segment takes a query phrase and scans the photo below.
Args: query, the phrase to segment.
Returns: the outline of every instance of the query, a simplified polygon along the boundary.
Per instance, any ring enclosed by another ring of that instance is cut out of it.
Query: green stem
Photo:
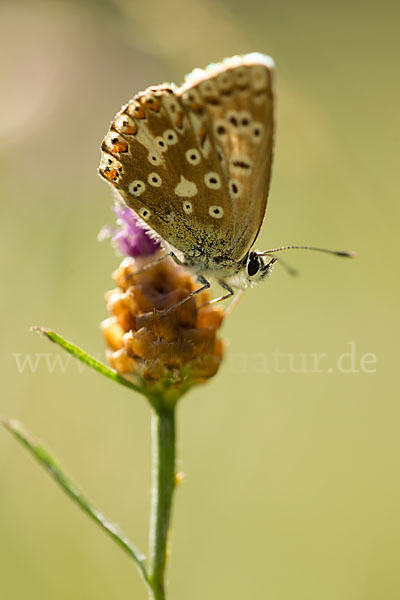
[[[152,498],[150,524],[149,557],[149,579],[152,591],[149,597],[153,600],[165,600],[165,570],[167,559],[167,547],[171,513],[172,500],[175,483],[175,407],[164,407],[155,409],[152,418],[152,445],[153,451]]]
[[[130,389],[148,397],[148,395],[145,390],[126,379],[110,368],[99,361],[77,346],[50,329],[42,327],[32,327],[30,331],[35,331],[43,335],[53,342],[57,344],[80,361],[92,368],[104,376]]]
[[[145,562],[146,558],[128,539],[119,529],[116,525],[111,522],[89,501],[72,481],[65,475],[64,471],[43,445],[42,443],[26,432],[21,423],[15,420],[0,418],[0,423],[14,435],[32,454],[60,486],[65,493],[95,522],[134,560],[145,582],[150,586]]]

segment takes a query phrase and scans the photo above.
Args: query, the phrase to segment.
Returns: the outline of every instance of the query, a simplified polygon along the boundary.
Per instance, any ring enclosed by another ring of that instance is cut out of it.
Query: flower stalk
[[[170,526],[173,494],[175,486],[175,451],[176,439],[175,416],[175,406],[159,409],[155,409],[152,416],[152,496],[150,522],[149,555],[149,580],[151,588],[150,600],[165,600],[165,572],[167,560],[168,538]]]
[[[4,419],[0,421],[33,455],[71,499],[115,541],[135,562],[146,585],[150,600],[166,600],[166,570],[173,495],[176,484],[176,431],[175,418],[177,402],[192,387],[206,381],[217,373],[223,357],[223,342],[216,336],[224,317],[222,309],[209,304],[209,295],[204,291],[194,297],[192,293],[199,287],[196,278],[169,258],[162,256],[159,242],[149,238],[129,209],[119,206],[114,209],[117,215],[119,228],[107,227],[102,230],[101,238],[112,236],[113,243],[125,257],[113,277],[118,286],[106,294],[107,305],[110,315],[101,325],[106,344],[106,355],[110,367],[97,360],[82,349],[50,329],[39,327],[32,328],[86,365],[110,380],[146,397],[152,409],[152,485],[148,559],[82,493],[42,444],[29,435],[17,421]]]

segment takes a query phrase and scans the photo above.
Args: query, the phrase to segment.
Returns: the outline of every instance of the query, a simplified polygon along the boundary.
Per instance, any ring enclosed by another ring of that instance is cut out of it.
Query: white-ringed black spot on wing
[[[269,81],[268,76],[268,71],[264,66],[260,65],[256,65],[251,68],[251,80],[252,86],[255,91],[260,91],[266,89]]]
[[[128,187],[128,191],[131,195],[135,197],[139,197],[145,190],[146,186],[144,182],[140,180],[134,180],[134,181],[130,183]]]
[[[192,165],[198,165],[201,161],[201,157],[200,153],[197,149],[193,148],[188,150],[187,150],[185,154],[186,160]]]
[[[235,80],[236,85],[240,88],[245,88],[248,84],[248,75],[246,67],[239,67],[235,69],[234,69],[233,73]]]
[[[217,86],[213,80],[208,79],[204,81],[199,84],[199,89],[205,100],[207,102],[215,105],[220,103],[219,96],[219,92]]]
[[[187,106],[192,110],[196,110],[201,107],[203,103],[200,95],[198,90],[194,89],[190,89],[182,95],[182,100],[185,106]]]
[[[193,208],[192,203],[189,201],[185,200],[183,203],[183,209],[186,214],[191,214],[193,210]]]
[[[239,114],[237,111],[231,110],[227,111],[225,117],[226,117],[226,121],[230,124],[231,127],[236,128],[240,125],[239,118]]]
[[[152,151],[150,151],[148,155],[148,161],[153,165],[158,166],[160,165],[162,161],[160,156],[156,153]]]
[[[250,112],[246,111],[241,111],[239,114],[239,127],[241,132],[244,133],[250,133],[251,129],[251,125],[253,120],[251,115]]]
[[[144,207],[141,207],[138,212],[141,218],[147,221],[151,216],[151,212],[148,208]]]
[[[164,131],[163,136],[164,139],[168,145],[173,145],[177,143],[178,141],[178,137],[176,132],[175,131],[171,129],[166,129],[168,130]]]
[[[228,127],[227,122],[223,119],[217,119],[214,125],[214,128],[215,134],[217,138],[222,140],[226,139],[226,138],[228,134]]]
[[[156,187],[160,187],[162,184],[162,180],[159,174],[153,172],[149,174],[148,178],[148,182],[151,186]]]
[[[209,215],[214,218],[219,219],[223,217],[224,212],[222,207],[217,205],[211,205],[209,208]]]
[[[202,82],[199,85],[200,92],[204,95],[213,94],[217,95],[218,91],[214,81],[210,80],[206,80]]]
[[[159,136],[157,136],[154,140],[153,144],[157,147],[160,152],[164,152],[168,149],[166,141],[163,137]]]
[[[228,72],[226,71],[217,76],[217,83],[222,93],[230,92],[232,88],[233,82],[232,75]]]
[[[234,155],[230,161],[230,172],[234,174],[247,176],[251,174],[253,164],[251,160],[244,155]]]
[[[242,191],[242,187],[239,181],[238,181],[234,179],[230,179],[229,182],[229,191],[231,198],[236,198],[240,197]]]
[[[215,172],[209,172],[205,174],[204,179],[206,186],[211,189],[219,189],[221,186],[221,182],[219,174]]]
[[[254,123],[251,129],[251,138],[253,142],[258,143],[260,142],[263,136],[264,131],[263,127],[261,123]]]
[[[162,98],[162,102],[167,111],[168,115],[175,127],[178,114],[181,112],[182,108],[177,98],[173,96],[166,96]]]

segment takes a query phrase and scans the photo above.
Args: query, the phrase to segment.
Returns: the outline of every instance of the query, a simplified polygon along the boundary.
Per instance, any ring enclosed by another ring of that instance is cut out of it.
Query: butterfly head
[[[277,259],[276,257],[270,256],[264,256],[260,253],[256,251],[250,251],[243,261],[242,273],[245,275],[247,286],[251,287],[263,280],[272,272],[273,266]]]

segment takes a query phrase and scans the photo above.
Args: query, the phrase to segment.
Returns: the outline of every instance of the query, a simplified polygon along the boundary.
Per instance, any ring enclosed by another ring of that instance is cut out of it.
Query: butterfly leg
[[[168,253],[154,259],[145,264],[139,269],[132,273],[132,277],[139,274],[150,269],[165,259],[171,256],[173,252],[168,252]]]
[[[202,275],[198,276],[198,280],[202,285],[201,287],[193,291],[184,298],[167,309],[160,317],[161,318],[165,317],[168,313],[180,306],[186,302],[191,298],[205,290],[210,288],[210,282]]]
[[[222,280],[218,280],[219,285],[223,288],[228,291],[228,293],[224,295],[220,296],[205,303],[198,307],[198,311],[202,307],[210,305],[215,304],[221,301],[229,298],[235,294],[234,290],[226,281]]]
[[[134,276],[143,272],[149,269],[150,269],[162,261],[167,258],[170,257],[174,260],[174,262],[180,266],[184,266],[186,264],[180,260],[172,251],[171,251],[167,253],[153,260],[152,260],[146,264],[144,266],[133,273],[133,277]]]
[[[229,316],[240,300],[243,297],[244,291],[243,289],[239,289],[236,295],[232,301],[224,312],[224,316],[225,318]]]

